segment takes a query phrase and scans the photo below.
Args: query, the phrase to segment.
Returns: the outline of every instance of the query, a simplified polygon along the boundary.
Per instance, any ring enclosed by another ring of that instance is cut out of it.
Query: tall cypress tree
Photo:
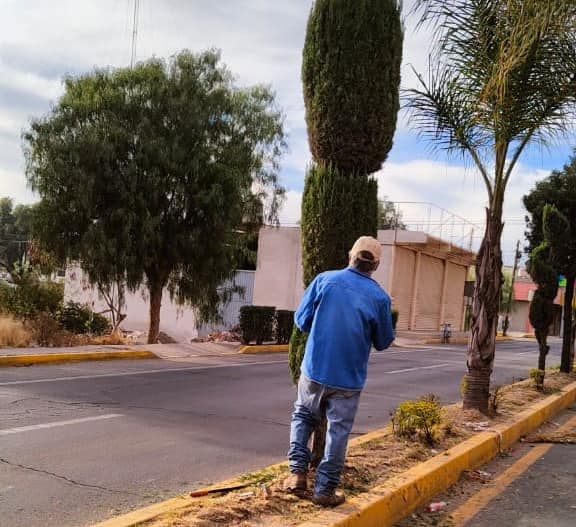
[[[345,266],[352,243],[360,235],[376,235],[378,210],[376,180],[370,175],[380,169],[391,148],[399,107],[400,68],[402,59],[403,27],[401,20],[401,2],[397,0],[315,0],[310,14],[303,53],[302,76],[309,144],[313,161],[306,176],[302,208],[302,243],[305,287],[319,272]],[[293,378],[298,378],[303,346],[302,336],[296,331],[291,339],[290,364]],[[319,441],[315,441],[314,458],[318,456],[323,448],[322,433]]]
[[[343,267],[347,261],[347,251],[357,237],[364,234],[376,236],[377,228],[377,186],[369,176],[380,169],[391,148],[399,106],[400,67],[402,58],[403,28],[400,16],[400,3],[396,0],[316,0],[310,14],[303,53],[302,76],[309,144],[313,162],[307,174],[302,209],[302,237],[305,286],[319,272],[332,268]]]

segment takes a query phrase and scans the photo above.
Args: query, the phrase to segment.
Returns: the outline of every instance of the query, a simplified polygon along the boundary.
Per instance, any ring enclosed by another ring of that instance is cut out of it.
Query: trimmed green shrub
[[[58,322],[62,328],[73,333],[79,334],[83,334],[87,333],[96,335],[100,335],[106,333],[111,329],[111,325],[106,317],[100,314],[93,312],[88,306],[73,302],[69,302],[61,311],[58,318]]]
[[[254,340],[258,346],[266,341],[272,341],[273,337],[273,330],[275,315],[275,307],[261,306],[243,306],[240,310],[240,320],[241,340],[243,344],[249,344]]]
[[[289,366],[291,377],[294,383],[297,384],[300,376],[300,368],[304,355],[308,334],[299,330],[295,324],[293,328],[289,343]]]
[[[276,340],[277,344],[285,344],[289,343],[294,323],[294,311],[286,310],[277,310],[275,314]]]

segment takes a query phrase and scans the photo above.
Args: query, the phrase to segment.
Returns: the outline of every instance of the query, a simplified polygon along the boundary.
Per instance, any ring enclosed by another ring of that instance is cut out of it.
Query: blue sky
[[[26,186],[20,136],[31,117],[46,113],[62,92],[61,77],[105,66],[122,67],[130,63],[133,0],[0,0],[2,15],[0,22],[0,196],[11,196],[17,203],[32,202],[37,199]],[[271,85],[286,116],[289,150],[283,161],[281,180],[289,192],[280,218],[285,224],[297,223],[306,165],[309,161],[300,78],[301,53],[306,23],[312,0],[292,0],[285,2],[262,0],[141,0],[136,58],[143,60],[152,56],[167,57],[185,48],[197,51],[213,47],[221,49],[224,62],[237,76],[239,84],[265,83]],[[482,223],[485,203],[485,190],[477,175],[459,159],[448,159],[431,153],[429,145],[421,142],[406,115],[400,115],[393,148],[383,169],[378,175],[380,194],[396,202],[428,202],[452,211],[476,224]],[[537,181],[566,162],[576,141],[572,135],[546,151],[533,149],[524,156],[510,182],[504,212],[506,223],[503,238],[504,260],[510,263],[516,239],[523,239],[524,225],[521,198]],[[404,88],[416,85],[410,65],[425,73],[430,39],[426,31],[415,32],[413,20],[407,18],[402,83]],[[410,224],[439,214],[445,219],[447,214],[431,206],[402,205],[406,222]],[[481,229],[480,224],[473,235],[475,245],[479,242]],[[406,12],[413,3],[404,1]]]

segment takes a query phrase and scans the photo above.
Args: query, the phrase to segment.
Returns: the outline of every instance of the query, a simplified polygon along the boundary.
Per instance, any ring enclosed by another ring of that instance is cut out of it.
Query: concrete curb
[[[238,353],[245,354],[253,354],[276,353],[288,353],[288,344],[284,344],[276,345],[270,344],[268,345],[250,345],[242,346],[238,351]]]
[[[391,527],[395,522],[409,514],[417,508],[458,481],[463,471],[478,468],[550,418],[576,401],[576,382],[565,387],[559,394],[551,396],[533,405],[515,417],[512,423],[499,425],[488,431],[480,433],[431,459],[414,467],[366,493],[348,501],[337,509],[323,512],[312,520],[301,524],[297,527]],[[97,524],[91,527],[133,527],[167,513],[175,512],[197,502],[198,498],[180,496]],[[362,444],[388,434],[389,430],[385,428],[365,434],[350,441],[350,446]],[[242,482],[241,478],[235,478],[206,488],[230,486]],[[288,464],[284,462],[262,469],[268,471],[285,468]]]
[[[143,359],[158,358],[155,354],[147,350],[130,350],[125,350],[97,351],[48,353],[42,354],[29,354],[6,356],[0,356],[0,367],[15,366],[26,366],[38,364],[58,363],[118,359]]]

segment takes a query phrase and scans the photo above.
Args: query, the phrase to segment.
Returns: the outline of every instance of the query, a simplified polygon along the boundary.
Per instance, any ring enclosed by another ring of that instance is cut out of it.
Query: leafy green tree
[[[15,208],[12,199],[5,197],[0,198],[0,265],[9,271],[13,270],[15,265],[21,262],[26,258],[29,246],[32,210],[32,206],[26,205],[17,205]]]
[[[402,221],[403,214],[398,208],[397,210],[395,203],[389,200],[386,197],[382,200],[378,200],[378,230],[406,230],[406,226]]]
[[[282,191],[277,180],[278,160],[284,148],[282,116],[268,87],[239,88],[215,51],[195,54],[184,50],[168,61],[153,59],[129,69],[99,70],[65,81],[65,93],[47,116],[34,120],[24,137],[28,181],[41,197],[35,232],[41,243],[60,257],[79,261],[93,283],[125,283],[130,291],[144,283],[150,294],[149,343],[158,341],[162,293],[166,288],[176,302],[193,306],[200,322],[217,318],[219,303],[228,299],[232,289],[220,286],[233,275],[240,253],[238,230],[255,195],[266,202],[265,212],[274,217]]]
[[[543,144],[568,127],[576,105],[576,3],[558,0],[416,0],[416,8],[421,14],[421,24],[430,23],[434,31],[436,47],[428,79],[419,74],[420,87],[409,91],[408,102],[415,126],[439,148],[469,158],[484,181],[487,193],[486,226],[476,264],[477,278],[472,310],[472,324],[467,356],[466,388],[463,406],[488,412],[490,376],[493,370],[502,267],[501,240],[503,226],[502,213],[506,188],[521,155],[529,143]]]
[[[574,283],[576,279],[576,155],[573,155],[569,163],[565,164],[561,171],[553,171],[549,177],[537,183],[532,191],[523,198],[524,205],[530,215],[527,234],[530,250],[534,250],[546,240],[553,248],[553,264],[557,273],[566,276],[566,288],[564,298],[563,340],[561,364],[561,371],[568,373],[572,370],[574,358],[574,314],[572,309],[574,294]],[[548,205],[553,205],[556,212],[548,218],[547,232],[544,212]],[[550,217],[556,221],[551,221]]]

